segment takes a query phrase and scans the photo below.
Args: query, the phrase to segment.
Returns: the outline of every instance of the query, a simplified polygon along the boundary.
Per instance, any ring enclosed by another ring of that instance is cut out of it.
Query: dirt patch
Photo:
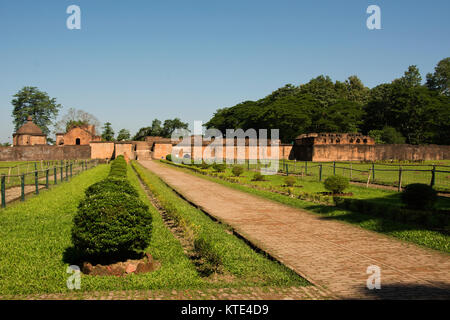
[[[85,274],[95,276],[125,276],[132,273],[138,274],[142,273],[146,273],[157,270],[160,266],[159,262],[154,261],[153,257],[147,253],[144,258],[137,260],[128,260],[124,262],[118,262],[113,264],[105,265],[98,264],[94,265],[88,262],[84,262],[81,271]]]

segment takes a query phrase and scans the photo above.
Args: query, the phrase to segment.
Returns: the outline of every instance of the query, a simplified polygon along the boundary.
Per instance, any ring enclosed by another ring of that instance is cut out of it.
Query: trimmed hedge
[[[97,259],[109,259],[113,260],[124,259],[142,251],[148,246],[151,236],[151,226],[152,218],[148,206],[136,197],[124,193],[114,192],[103,192],[86,198],[80,202],[77,213],[74,218],[74,226],[72,230],[72,241],[75,247],[89,257]]]
[[[324,188],[336,194],[342,193],[343,191],[349,187],[349,179],[346,178],[342,176],[336,175],[335,176],[331,176],[327,178],[324,182]]]
[[[74,225],[72,229],[72,242],[81,255],[93,262],[106,262],[126,259],[142,252],[149,244],[151,236],[152,222],[152,217],[147,205],[140,201],[138,191],[127,181],[127,164],[123,157],[119,156],[111,165],[109,176],[105,179],[88,187],[85,192],[86,198],[80,202],[77,213],[74,218]]]
[[[416,183],[414,184],[410,184],[406,186],[401,194],[402,201],[408,208],[413,209],[432,209],[436,203],[438,199],[437,192],[431,186],[424,184]]]
[[[241,175],[244,171],[244,168],[241,166],[233,166],[232,171],[233,175],[237,177]]]
[[[85,192],[86,198],[103,192],[123,192],[134,197],[138,197],[138,193],[136,189],[125,179],[112,176],[107,178],[88,187]]]

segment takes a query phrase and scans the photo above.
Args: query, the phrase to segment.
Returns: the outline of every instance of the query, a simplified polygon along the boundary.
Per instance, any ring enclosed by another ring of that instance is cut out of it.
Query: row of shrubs
[[[124,260],[141,254],[148,246],[151,238],[152,218],[147,205],[140,200],[138,192],[129,182],[127,178],[127,164],[123,157],[119,156],[111,164],[110,172],[107,178],[88,187],[85,193],[85,197],[79,204],[77,213],[74,218],[74,224],[72,230],[72,241],[76,250],[83,258],[93,262],[99,262],[103,263]]]

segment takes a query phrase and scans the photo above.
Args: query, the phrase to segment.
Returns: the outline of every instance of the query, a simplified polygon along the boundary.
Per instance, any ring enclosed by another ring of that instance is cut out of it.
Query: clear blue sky
[[[208,0],[140,0],[118,1],[94,0],[48,1],[0,0],[0,141],[8,141],[13,134],[11,98],[22,86],[36,86],[47,92],[64,106],[62,114],[70,107],[85,110],[97,116],[101,122],[111,121],[116,132],[125,127],[133,134],[141,127],[150,125],[153,118],[163,119],[178,117],[191,123],[195,120],[209,120],[217,108],[231,106],[242,101],[257,99],[288,83],[298,85],[324,73],[341,82],[354,73],[368,86],[372,87],[401,76],[409,65],[417,64],[425,79],[425,74],[432,71],[439,60],[450,55],[450,0],[419,1],[311,0],[228,0],[224,1]],[[369,31],[366,27],[366,10],[369,4],[380,5],[382,12],[382,30]],[[67,30],[66,25],[66,8],[72,4],[80,5],[82,14],[82,30]]]

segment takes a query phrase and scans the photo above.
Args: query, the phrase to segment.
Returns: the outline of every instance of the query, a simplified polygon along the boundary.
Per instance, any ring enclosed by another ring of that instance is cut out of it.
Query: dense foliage
[[[405,187],[401,195],[402,200],[405,205],[409,208],[414,209],[432,209],[434,206],[438,198],[437,193],[431,186],[424,184],[415,183],[417,184],[410,184]]]
[[[146,136],[158,136],[166,138],[170,138],[175,129],[183,129],[188,130],[188,123],[184,123],[178,118],[174,118],[173,120],[169,119],[165,120],[163,126],[161,121],[157,119],[153,119],[151,127],[144,127],[138,130],[138,131],[133,138],[134,141],[140,141],[144,140]]]
[[[104,180],[94,184],[87,188],[85,198],[79,204],[77,213],[74,218],[74,225],[72,229],[72,242],[80,254],[91,261],[96,261],[106,262],[126,259],[144,250],[149,244],[151,236],[152,218],[148,206],[140,200],[138,192],[127,180],[127,164],[122,155],[111,163],[110,175]]]
[[[430,143],[443,144],[450,144],[450,107],[449,81],[450,77],[450,57],[439,62],[434,74],[428,74],[426,84],[422,85],[422,78],[416,66],[410,66],[402,77],[391,82],[379,85],[371,89],[367,88],[357,76],[351,76],[345,82],[333,81],[327,76],[320,76],[301,86],[287,85],[256,101],[246,101],[232,107],[219,109],[205,126],[209,128],[216,128],[223,132],[227,129],[280,129],[280,139],[284,142],[292,142],[298,134],[316,132],[357,132],[373,135],[379,143],[399,143],[422,144]]]
[[[27,122],[28,116],[32,116],[33,122],[42,130],[44,134],[48,135],[50,131],[49,127],[56,118],[61,108],[61,105],[57,103],[55,98],[50,98],[46,92],[41,91],[36,87],[23,87],[18,93],[14,95],[14,98],[11,102],[14,108],[13,109],[12,114],[14,126],[16,131],[24,124]]]
[[[339,194],[349,187],[349,180],[343,176],[335,175],[336,176],[331,176],[327,178],[324,182],[324,188],[330,191],[334,194]]]

